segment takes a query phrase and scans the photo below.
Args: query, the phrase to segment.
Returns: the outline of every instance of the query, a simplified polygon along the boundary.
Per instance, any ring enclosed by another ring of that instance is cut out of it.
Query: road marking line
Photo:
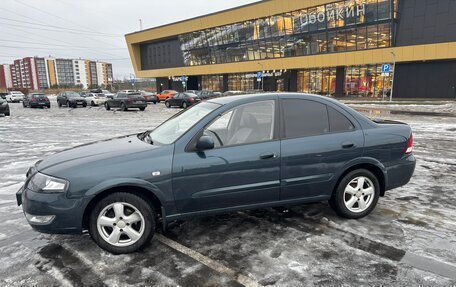
[[[173,249],[194,259],[219,273],[226,275],[230,277],[239,283],[247,287],[258,287],[263,286],[249,277],[244,275],[240,274],[234,270],[224,265],[189,248],[160,234],[155,234],[154,236],[157,240]]]

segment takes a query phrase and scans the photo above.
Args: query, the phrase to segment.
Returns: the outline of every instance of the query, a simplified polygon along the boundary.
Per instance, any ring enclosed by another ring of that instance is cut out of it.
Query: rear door
[[[337,180],[336,176],[348,162],[363,155],[364,135],[359,125],[351,115],[336,105],[315,100],[311,98],[306,99],[289,97],[281,98],[282,119],[281,125],[282,131],[281,149],[282,153],[281,178],[282,186],[280,200],[287,200],[311,198],[316,199],[326,199],[332,192],[332,187]]]

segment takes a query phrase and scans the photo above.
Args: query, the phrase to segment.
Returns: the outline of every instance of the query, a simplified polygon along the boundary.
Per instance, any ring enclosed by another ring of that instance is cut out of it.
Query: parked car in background
[[[0,92],[0,98],[4,99],[5,100],[6,100],[6,96],[9,94],[5,92]]]
[[[246,93],[242,91],[226,91],[221,95],[224,96],[240,95],[242,95]]]
[[[172,90],[165,90],[160,93],[157,94],[157,102],[165,101],[167,99],[171,98],[176,94],[179,92]]]
[[[41,93],[31,93],[26,96],[23,101],[23,107],[38,108],[43,108],[45,107],[50,108],[50,103],[49,99],[45,94]]]
[[[125,111],[132,108],[137,108],[142,111],[146,110],[147,104],[147,103],[142,95],[138,92],[132,92],[128,93],[122,92],[118,92],[114,97],[113,99],[109,99],[106,101],[105,106],[106,110],[110,110],[112,108],[120,108],[120,110]]]
[[[113,98],[115,94],[107,90],[101,90],[102,95],[103,94],[108,98]]]
[[[10,116],[10,110],[7,100],[1,97],[0,98],[0,114],[2,114],[6,116]]]
[[[158,225],[192,216],[225,213],[242,210],[327,201],[340,217],[352,219],[363,218],[373,211],[378,201],[387,191],[407,184],[412,177],[415,167],[412,130],[407,124],[392,121],[374,122],[339,102],[326,97],[293,93],[247,95],[217,98],[200,103],[174,116],[153,130],[69,149],[39,161],[27,171],[25,184],[16,194],[17,203],[22,206],[26,219],[35,230],[48,233],[81,233],[87,229],[92,238],[101,248],[116,254],[134,252],[149,243]]]
[[[86,99],[79,94],[75,92],[71,91],[66,91],[58,94],[57,99],[57,103],[59,107],[65,105],[69,107],[76,108],[77,106],[81,106],[86,107],[87,103]]]
[[[182,92],[184,93],[179,93],[175,94],[172,98],[168,98],[165,102],[166,107],[169,108],[175,106],[177,106],[185,109],[186,108],[202,100],[196,95],[197,94],[186,92]]]
[[[220,96],[221,93],[214,92],[214,91],[207,90],[203,90],[198,94],[197,95],[203,100],[213,98],[215,97]]]
[[[91,92],[87,94],[86,93],[85,99],[87,102],[87,104],[91,106],[95,106],[104,105],[107,100],[107,97],[102,93],[97,93]]]
[[[146,101],[146,102],[156,104],[157,102],[157,97],[155,93],[148,92],[144,91],[142,91],[140,92],[142,96],[143,96]]]
[[[22,92],[18,91],[11,91],[6,95],[6,99],[8,102],[17,103],[23,101],[24,97],[24,94]]]

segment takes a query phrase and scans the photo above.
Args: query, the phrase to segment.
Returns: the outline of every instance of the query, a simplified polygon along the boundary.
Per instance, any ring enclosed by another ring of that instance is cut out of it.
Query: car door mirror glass
[[[214,148],[215,145],[212,137],[207,135],[202,135],[198,140],[196,144],[196,149],[199,151],[209,150]]]

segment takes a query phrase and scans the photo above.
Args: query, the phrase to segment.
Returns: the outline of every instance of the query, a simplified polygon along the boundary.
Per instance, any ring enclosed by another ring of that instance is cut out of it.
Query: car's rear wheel
[[[140,249],[150,242],[155,230],[156,222],[156,214],[153,206],[141,197],[133,194],[121,192],[111,194],[100,201],[96,204],[89,218],[89,232],[94,241],[102,248],[114,254],[122,254],[134,252]]]
[[[145,108],[143,107],[138,109],[140,109],[140,111],[145,111]]]
[[[344,176],[330,199],[330,205],[336,212],[340,216],[352,219],[356,219],[364,217],[371,213],[378,201],[380,193],[380,186],[377,177],[369,171],[364,169],[359,169],[351,172]]]
[[[183,102],[182,107],[184,109],[186,109],[188,106],[186,102]]]
[[[128,109],[124,103],[122,103],[121,106],[121,110],[123,111],[127,111]]]
[[[10,111],[7,111],[7,113],[6,111],[4,115],[6,116],[10,116]]]
[[[111,109],[109,104],[107,103],[105,103],[105,109],[109,111]]]
[[[166,100],[165,105],[167,108],[170,108],[171,106],[168,100],[167,102]]]
[[[62,105],[63,104],[59,101],[57,101],[58,105],[58,107],[61,107]]]

